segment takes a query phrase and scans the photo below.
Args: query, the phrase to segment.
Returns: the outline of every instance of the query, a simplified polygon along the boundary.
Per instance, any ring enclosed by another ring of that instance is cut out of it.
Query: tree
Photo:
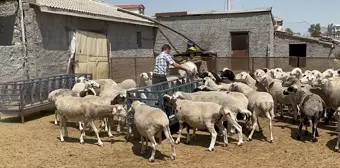
[[[308,31],[312,37],[320,37],[321,31],[321,27],[319,23],[315,24],[311,24],[309,29],[308,30]]]
[[[295,33],[289,28],[286,28],[285,31],[286,32],[291,34]]]

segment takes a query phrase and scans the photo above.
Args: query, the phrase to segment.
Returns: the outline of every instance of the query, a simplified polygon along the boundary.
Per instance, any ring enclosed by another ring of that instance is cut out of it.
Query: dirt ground
[[[80,144],[78,139],[80,135],[75,124],[68,122],[69,130],[69,137],[62,143],[59,139],[59,127],[53,124],[53,116],[50,112],[49,114],[39,114],[27,117],[25,124],[21,124],[19,119],[15,118],[8,118],[3,120],[0,124],[0,151],[1,155],[0,160],[0,167],[114,167],[194,167],[272,167],[340,167],[340,154],[333,151],[336,142],[335,121],[326,126],[321,123],[319,132],[320,134],[319,141],[315,143],[310,141],[311,135],[302,138],[305,142],[295,140],[297,126],[291,124],[289,119],[274,121],[274,143],[267,142],[264,138],[269,136],[267,119],[259,119],[264,131],[263,135],[256,131],[252,142],[245,141],[242,147],[236,145],[237,139],[235,135],[228,139],[230,143],[228,147],[222,147],[219,138],[213,152],[204,151],[210,144],[210,136],[205,132],[198,132],[197,138],[191,141],[189,145],[182,143],[176,146],[177,159],[173,161],[169,158],[170,154],[170,145],[165,139],[162,144],[158,146],[158,150],[156,154],[156,161],[149,164],[147,159],[150,155],[150,149],[146,156],[140,156],[140,145],[138,141],[130,143],[124,143],[124,139],[121,134],[109,139],[105,133],[100,133],[104,143],[104,147],[95,146],[96,140],[94,134],[89,132],[85,138],[85,144]],[[184,133],[181,142],[185,141],[185,130]],[[249,131],[243,134],[248,135]],[[177,133],[172,136],[177,137]]]

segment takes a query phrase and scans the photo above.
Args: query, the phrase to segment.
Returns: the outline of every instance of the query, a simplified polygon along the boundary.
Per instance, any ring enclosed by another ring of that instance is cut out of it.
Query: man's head
[[[169,54],[171,49],[171,48],[168,44],[164,44],[161,49],[161,51],[166,53]]]

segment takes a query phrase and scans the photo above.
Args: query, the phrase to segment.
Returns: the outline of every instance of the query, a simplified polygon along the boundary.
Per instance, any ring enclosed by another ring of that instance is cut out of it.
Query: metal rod
[[[29,70],[28,71],[27,53],[25,35],[24,18],[23,11],[22,2],[23,4],[22,0],[19,0],[19,4],[20,16],[21,27],[22,41],[23,52],[24,60],[24,64],[25,68],[24,77],[25,75],[28,80],[29,78],[28,72]]]
[[[193,41],[198,48],[203,51],[205,50],[203,49],[196,43],[192,40],[187,37],[181,33],[161,23],[157,21],[156,20],[146,16],[138,14],[139,13],[135,13],[121,8],[117,8],[117,10],[123,12],[139,17],[149,20],[153,22],[158,25],[162,26],[180,35],[184,38],[188,40]]]

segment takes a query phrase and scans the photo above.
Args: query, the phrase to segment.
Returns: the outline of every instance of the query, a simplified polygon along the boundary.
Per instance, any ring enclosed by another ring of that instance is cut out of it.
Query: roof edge
[[[55,14],[72,16],[77,17],[87,18],[91,19],[108,21],[113,22],[117,22],[129,24],[134,24],[151,27],[158,27],[154,24],[153,24],[146,22],[130,19],[121,18],[115,17],[110,17],[102,15],[91,15],[86,13],[78,12],[70,10],[61,9],[57,8],[53,8],[44,6],[36,5],[37,6],[38,6],[41,12],[46,13],[50,13]]]
[[[234,14],[251,13],[268,12],[272,12],[272,7],[268,8],[256,8],[248,9],[236,10],[232,10],[214,11],[196,12],[188,12],[184,11],[182,12],[172,12],[156,13],[155,16],[158,17],[174,17],[179,15],[176,15],[176,14],[186,12],[187,15],[180,15],[181,16],[187,16],[204,15],[211,15],[228,14]],[[175,14],[174,16],[170,14]]]
[[[299,39],[300,39],[313,42],[318,43],[319,43],[332,46],[333,44],[334,43],[323,41],[320,40],[320,39],[312,37],[308,37],[297,35],[291,34],[286,32],[276,31],[275,30],[275,35],[280,35],[294,38]]]

